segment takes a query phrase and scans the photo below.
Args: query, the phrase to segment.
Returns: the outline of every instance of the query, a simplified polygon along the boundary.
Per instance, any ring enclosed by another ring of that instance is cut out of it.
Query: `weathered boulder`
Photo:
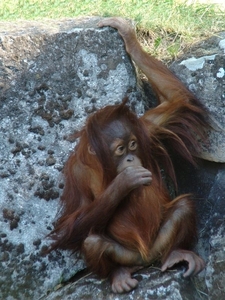
[[[219,34],[199,43],[190,49],[188,53],[180,59],[176,61],[172,64],[171,69],[189,88],[201,101],[208,110],[210,114],[210,118],[213,129],[208,131],[208,139],[205,144],[202,144],[202,158],[212,161],[221,162],[225,162],[225,83],[225,33],[221,33]]]
[[[43,258],[42,254],[48,242],[45,237],[53,227],[52,223],[58,209],[58,200],[63,187],[62,170],[65,161],[75,144],[70,140],[69,135],[79,129],[89,114],[104,105],[119,102],[125,95],[129,95],[133,107],[140,113],[144,110],[141,93],[137,87],[134,68],[129,58],[126,54],[123,44],[115,31],[106,29],[102,30],[96,29],[97,19],[87,19],[80,20],[50,21],[46,23],[33,22],[13,23],[0,23],[0,30],[0,189],[0,287],[0,299],[36,299],[45,294],[60,282],[69,278],[84,266],[83,261],[79,260],[75,265],[76,258],[65,252],[55,252]]]
[[[83,260],[76,255],[65,251],[56,251],[46,256],[42,255],[49,241],[45,238],[52,228],[59,206],[58,201],[63,187],[62,170],[65,161],[76,142],[70,138],[70,134],[80,129],[86,118],[90,113],[105,105],[120,102],[125,95],[129,96],[131,106],[138,114],[142,114],[147,106],[146,94],[147,86],[142,87],[136,79],[135,69],[126,53],[121,39],[115,30],[107,28],[97,29],[98,18],[86,18],[57,21],[35,22],[0,23],[0,202],[0,299],[30,299],[124,299],[201,299],[213,299],[222,297],[224,283],[223,266],[225,262],[224,247],[224,185],[225,173],[223,164],[207,163],[203,162],[200,168],[196,169],[177,160],[177,168],[180,192],[193,192],[197,195],[196,204],[199,215],[200,240],[197,249],[207,261],[206,270],[193,280],[182,280],[182,268],[163,274],[156,267],[143,269],[135,275],[140,281],[139,288],[128,295],[115,295],[110,292],[109,281],[99,279],[92,274],[85,273]],[[195,80],[193,85],[186,81],[189,87],[197,93],[200,82]],[[185,68],[182,64],[177,72],[178,76],[188,76]],[[210,101],[216,105],[215,93],[213,98],[208,100],[203,104],[210,108]],[[217,130],[215,139],[221,137]]]

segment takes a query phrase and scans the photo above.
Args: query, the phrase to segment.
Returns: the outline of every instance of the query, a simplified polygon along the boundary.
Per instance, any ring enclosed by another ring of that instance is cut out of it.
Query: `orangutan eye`
[[[129,150],[133,151],[137,149],[137,144],[136,140],[132,140],[131,142],[130,140],[129,146]]]
[[[123,155],[125,151],[125,147],[123,146],[118,146],[116,149],[115,153],[118,157],[119,156]]]

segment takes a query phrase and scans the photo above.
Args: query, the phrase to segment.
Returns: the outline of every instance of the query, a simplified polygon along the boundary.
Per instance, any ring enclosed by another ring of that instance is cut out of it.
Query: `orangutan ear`
[[[88,145],[88,150],[89,154],[94,155],[96,155],[96,153],[90,145]]]

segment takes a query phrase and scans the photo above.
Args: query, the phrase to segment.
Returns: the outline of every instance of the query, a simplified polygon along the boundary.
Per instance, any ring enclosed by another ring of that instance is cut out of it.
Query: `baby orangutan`
[[[130,274],[142,266],[146,266],[159,259],[162,263],[162,272],[179,262],[186,261],[189,265],[183,277],[198,274],[204,267],[204,262],[199,256],[190,250],[196,240],[196,214],[189,195],[183,195],[171,200],[167,190],[163,183],[160,171],[162,166],[175,181],[174,169],[165,144],[189,161],[194,162],[189,149],[197,149],[198,143],[196,137],[203,133],[206,123],[204,117],[205,112],[200,104],[194,96],[164,65],[143,51],[131,26],[123,18],[106,18],[99,23],[99,27],[108,26],[116,28],[123,39],[128,53],[139,68],[144,72],[156,93],[160,105],[148,111],[139,119],[126,105],[126,100],[119,105],[105,107],[90,116],[80,134],[80,141],[65,165],[65,186],[62,198],[63,212],[50,236],[55,240],[50,250],[58,248],[81,251],[89,268],[102,277],[110,277],[113,292],[118,293],[128,292],[136,287],[138,283]]]

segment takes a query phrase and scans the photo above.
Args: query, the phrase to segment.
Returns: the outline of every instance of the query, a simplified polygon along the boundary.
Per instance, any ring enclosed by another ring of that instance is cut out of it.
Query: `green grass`
[[[0,0],[0,21],[12,21],[20,19],[37,19],[50,18],[54,19],[87,16],[121,16],[132,19],[136,22],[138,35],[144,47],[149,51],[155,55],[170,59],[176,57],[187,45],[216,32],[225,30],[225,23],[224,12],[217,5],[205,5],[201,4],[186,5],[185,1],[167,0]]]

